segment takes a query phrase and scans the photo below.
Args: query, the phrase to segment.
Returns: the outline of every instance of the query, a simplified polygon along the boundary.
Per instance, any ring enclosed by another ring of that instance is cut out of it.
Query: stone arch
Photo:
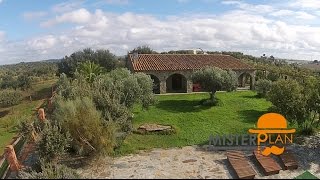
[[[183,75],[179,73],[172,73],[166,80],[166,92],[169,93],[186,93],[187,91],[188,81],[187,83],[187,78]]]
[[[252,90],[254,87],[253,88],[254,84],[253,86],[254,79],[252,78],[254,78],[251,74],[247,72],[244,72],[238,76],[238,87],[245,88],[249,86],[249,90],[250,89]]]
[[[160,81],[158,77],[152,74],[148,74],[151,78],[153,81],[153,93],[158,94],[160,94]]]

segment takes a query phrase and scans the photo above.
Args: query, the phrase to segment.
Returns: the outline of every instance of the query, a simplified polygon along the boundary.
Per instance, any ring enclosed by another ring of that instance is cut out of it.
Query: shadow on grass
[[[201,101],[199,100],[163,100],[165,101],[160,101],[155,105],[157,108],[171,112],[184,112],[182,113],[191,112],[197,112],[212,108],[209,106],[201,105]]]
[[[263,99],[263,97],[261,97],[257,94],[256,95],[252,95],[251,96],[249,95],[245,95],[240,97],[251,99]]]
[[[0,118],[4,117],[9,114],[10,110],[2,110],[4,111],[0,111]]]
[[[241,110],[243,111],[239,111],[239,115],[243,117],[242,119],[244,119],[244,122],[250,123],[254,123],[255,125],[257,122],[259,117],[266,113],[268,113],[268,111],[264,111],[250,110]]]
[[[50,88],[52,87],[47,87],[45,88],[44,88],[38,91],[36,91],[33,93],[32,94],[32,100],[39,100],[47,98],[50,98],[52,89]]]

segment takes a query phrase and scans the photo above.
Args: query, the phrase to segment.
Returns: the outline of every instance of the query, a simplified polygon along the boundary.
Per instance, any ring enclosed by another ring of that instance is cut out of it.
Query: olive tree
[[[143,46],[139,46],[130,51],[129,53],[133,53],[144,54],[157,54],[157,52],[152,49],[152,48],[147,45],[141,45]]]
[[[230,91],[234,90],[237,86],[237,79],[235,73],[232,71],[228,71],[215,67],[206,67],[206,68],[195,71],[192,76],[193,81],[200,84],[201,88],[206,91],[210,93],[210,99],[213,103],[214,102],[216,101],[215,96],[216,91],[221,90],[225,90]]]
[[[64,57],[58,65],[58,68],[59,74],[63,73],[67,75],[69,77],[74,77],[74,74],[81,63],[86,62],[89,60],[103,67],[105,70],[110,71],[114,69],[115,69],[117,60],[115,55],[113,54],[108,50],[97,50],[95,51],[89,48],[87,49],[82,50],[84,51],[79,51],[75,52],[69,56]]]
[[[107,122],[114,122],[119,125],[121,130],[124,132],[130,132],[132,128],[132,108],[135,103],[141,104],[143,108],[145,108],[154,103],[155,99],[152,91],[153,85],[152,79],[147,75],[143,73],[136,73],[132,74],[128,69],[117,69],[110,72],[96,76],[94,82],[88,82],[82,74],[75,74],[75,79],[68,79],[63,73],[58,83],[57,92],[64,100],[74,100],[78,97],[87,97],[92,98],[96,108],[102,113],[102,118]]]
[[[265,79],[260,79],[256,82],[255,86],[255,90],[256,90],[259,97],[266,97],[267,93],[270,91],[272,83],[272,81]]]
[[[17,82],[19,88],[20,86],[21,90],[26,90],[30,88],[31,88],[31,81],[32,81],[30,76],[24,75],[20,75],[19,77],[18,75]]]
[[[287,120],[293,120],[302,121],[306,118],[308,114],[306,110],[307,104],[307,102],[304,96],[303,91],[304,90],[302,85],[300,84],[295,80],[279,80],[271,84],[272,85],[270,91],[268,94],[267,99],[272,102],[273,105],[276,110],[280,113],[284,115],[289,119]]]
[[[10,89],[0,90],[0,107],[3,108],[13,106],[18,104],[23,100],[23,96],[22,92],[21,92],[17,90]]]

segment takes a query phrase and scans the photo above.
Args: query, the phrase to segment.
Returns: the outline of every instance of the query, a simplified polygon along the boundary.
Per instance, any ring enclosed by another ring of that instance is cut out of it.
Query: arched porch
[[[158,77],[152,74],[149,74],[151,78],[153,81],[153,93],[158,94],[160,94],[160,81]]]
[[[169,93],[186,93],[187,91],[187,78],[180,74],[176,73],[171,75],[166,79],[166,92]]]
[[[251,74],[247,72],[245,72],[241,73],[238,77],[238,88],[241,89],[248,89],[253,90],[254,88],[254,78]]]

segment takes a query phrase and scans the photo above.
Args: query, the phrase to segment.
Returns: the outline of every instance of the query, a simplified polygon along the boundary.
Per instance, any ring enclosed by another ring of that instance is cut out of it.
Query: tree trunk
[[[215,100],[215,95],[216,91],[217,90],[213,89],[210,94],[210,99],[213,103]]]

